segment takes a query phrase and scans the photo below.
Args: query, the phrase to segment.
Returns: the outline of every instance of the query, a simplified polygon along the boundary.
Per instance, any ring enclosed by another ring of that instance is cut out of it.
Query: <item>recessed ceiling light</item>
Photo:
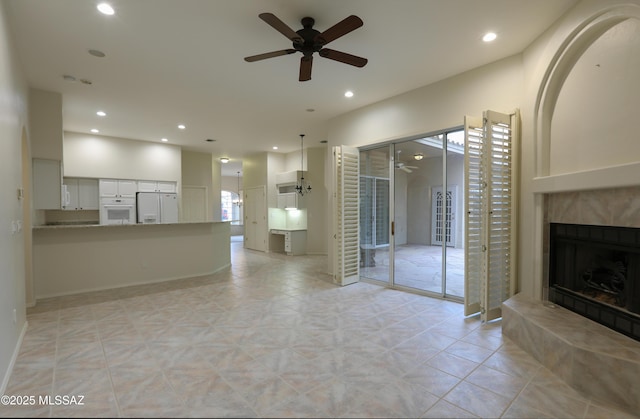
[[[99,130],[97,129],[91,129],[90,131],[93,133],[99,133]]]
[[[92,81],[87,79],[80,79],[80,82],[87,85],[92,85]]]
[[[278,148],[278,146],[273,146],[272,148],[273,150],[277,150]]]
[[[217,140],[209,138],[204,141],[210,142],[214,142]]]
[[[344,95],[345,97],[349,98],[353,97],[354,93],[351,91],[346,91]]]
[[[98,116],[102,116],[100,117],[106,116],[106,113],[103,111],[98,111],[96,113]]]
[[[179,129],[183,130],[187,127],[183,124],[179,124],[178,127]]]
[[[166,138],[162,138],[161,141],[164,142],[168,142],[168,139]]]
[[[63,79],[68,82],[75,82],[76,80],[76,78],[74,76],[70,75],[63,75]]]
[[[482,39],[485,42],[490,42],[496,39],[497,37],[496,33],[490,32],[489,32],[485,34]]]
[[[90,55],[100,58],[102,58],[106,56],[106,54],[101,51],[93,49],[91,49],[88,51]]]
[[[309,108],[305,110],[308,112],[313,112],[316,110],[312,108]]]
[[[101,3],[97,5],[97,9],[102,13],[106,15],[113,15],[115,12],[113,8],[110,4],[106,3]]]
[[[229,158],[227,157],[224,157],[220,158],[220,161],[224,164],[228,163],[229,162]]]

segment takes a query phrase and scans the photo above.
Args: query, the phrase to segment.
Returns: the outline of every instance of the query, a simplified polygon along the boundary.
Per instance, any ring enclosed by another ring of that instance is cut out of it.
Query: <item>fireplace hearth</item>
[[[621,333],[640,341],[640,228],[632,228],[611,226],[550,223],[549,300]]]

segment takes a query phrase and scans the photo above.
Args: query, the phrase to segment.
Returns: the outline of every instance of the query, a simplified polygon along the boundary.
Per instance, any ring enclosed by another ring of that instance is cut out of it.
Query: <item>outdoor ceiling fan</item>
[[[292,41],[292,48],[274,51],[256,55],[245,57],[245,61],[250,62],[301,52],[302,54],[299,71],[299,81],[307,81],[311,79],[311,75],[313,59],[313,54],[317,52],[318,56],[358,67],[364,67],[367,63],[368,59],[324,47],[329,43],[363,26],[363,21],[355,15],[351,15],[329,28],[323,32],[313,29],[315,21],[312,17],[304,17],[301,21],[303,28],[295,31],[272,13],[262,13],[258,16],[276,30]]]
[[[411,169],[418,169],[418,167],[416,166],[411,166],[407,165],[403,162],[398,162],[396,163],[395,164],[395,168],[398,169],[402,170],[408,173],[412,173],[414,171]]]
[[[405,171],[407,173],[411,173],[414,171],[411,169],[418,169],[418,167],[416,166],[412,166],[408,165],[400,160],[400,156],[401,150],[398,150],[397,153],[396,161],[394,165],[395,168],[398,169]]]

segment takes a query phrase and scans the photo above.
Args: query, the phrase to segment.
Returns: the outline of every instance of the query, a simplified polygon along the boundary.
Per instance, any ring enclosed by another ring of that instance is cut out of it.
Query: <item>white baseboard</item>
[[[0,387],[0,394],[5,394],[6,389],[14,367],[16,361],[19,354],[22,342],[27,330],[28,326],[28,321],[25,321],[21,332],[19,338],[17,342],[10,362],[3,378],[2,383]]]

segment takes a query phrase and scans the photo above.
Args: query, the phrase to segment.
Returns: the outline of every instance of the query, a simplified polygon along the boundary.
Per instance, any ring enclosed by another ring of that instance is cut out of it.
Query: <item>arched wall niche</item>
[[[640,73],[640,7],[633,5],[623,5],[602,10],[585,21],[572,32],[558,50],[544,75],[536,102],[534,137],[536,155],[535,178],[582,171],[623,164],[638,160],[640,145],[637,139],[637,129],[633,130],[632,126],[640,108],[640,87],[636,75]],[[632,131],[636,132],[636,138],[628,138]]]

